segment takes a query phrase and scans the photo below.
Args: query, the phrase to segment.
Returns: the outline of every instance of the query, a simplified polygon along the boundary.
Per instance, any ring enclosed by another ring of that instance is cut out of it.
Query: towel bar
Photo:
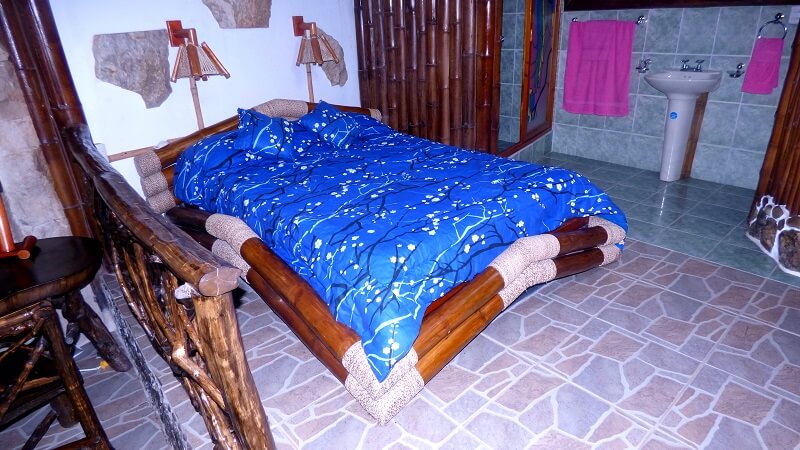
[[[637,25],[641,25],[642,23],[646,23],[648,19],[647,18],[646,16],[642,15],[641,15],[637,18],[636,23]],[[577,17],[573,17],[571,21],[573,22],[577,22],[578,20],[578,18]],[[782,13],[781,15],[781,19],[783,17]]]
[[[768,21],[761,26],[758,31],[757,37],[759,40],[762,36],[762,31],[767,25],[774,24],[779,25],[783,27],[783,33],[782,40],[786,37],[788,30],[787,26],[781,21],[785,17],[783,13],[777,13],[774,20]]]

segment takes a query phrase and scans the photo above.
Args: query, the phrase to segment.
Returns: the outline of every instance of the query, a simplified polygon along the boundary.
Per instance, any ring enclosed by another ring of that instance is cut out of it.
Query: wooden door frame
[[[561,19],[561,0],[555,0],[552,22],[554,32],[553,39],[553,51],[551,55],[551,63],[549,69],[548,78],[551,82],[547,89],[547,94],[550,101],[545,113],[546,115],[545,124],[534,131],[528,133],[526,121],[529,97],[525,94],[530,84],[530,66],[531,54],[530,49],[533,37],[533,29],[532,25],[533,17],[532,7],[526,9],[524,42],[523,46],[522,89],[519,108],[520,125],[519,130],[520,137],[518,142],[504,150],[500,155],[509,156],[513,154],[552,131],[555,105],[555,97],[558,69],[558,56],[560,39]],[[493,99],[499,105],[499,56],[498,57],[498,71],[497,75],[498,91]],[[492,153],[496,153],[496,136],[493,143],[493,149]],[[499,106],[496,119],[499,123]],[[497,54],[500,55],[500,46],[498,45]]]
[[[797,33],[794,40],[788,70],[775,116],[775,121],[760,173],[759,180],[751,207],[749,219],[751,222],[757,213],[756,207],[761,198],[765,195],[772,195],[778,204],[786,205],[794,215],[800,214],[800,178],[794,170],[800,170],[800,33]]]

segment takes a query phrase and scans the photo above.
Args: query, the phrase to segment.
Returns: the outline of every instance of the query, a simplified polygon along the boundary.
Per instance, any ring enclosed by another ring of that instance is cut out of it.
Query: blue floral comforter
[[[409,351],[418,334],[423,314],[427,306],[454,286],[475,276],[518,237],[548,232],[575,216],[599,215],[626,228],[625,217],[608,196],[582,176],[568,170],[525,163],[452,147],[396,132],[370,117],[317,108],[314,115],[292,123],[240,110],[240,129],[211,136],[190,147],[178,160],[174,191],[180,200],[208,211],[240,217],[259,235],[268,246],[312,286],[329,307],[336,320],[354,329],[361,336],[364,350],[378,380],[384,380],[393,364]]]

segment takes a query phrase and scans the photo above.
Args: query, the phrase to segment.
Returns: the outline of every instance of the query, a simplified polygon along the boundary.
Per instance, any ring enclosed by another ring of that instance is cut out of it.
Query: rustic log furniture
[[[0,259],[0,427],[8,424],[49,402],[55,411],[47,414],[26,443],[25,448],[34,448],[56,418],[65,427],[80,422],[86,437],[70,444],[74,448],[110,448],[107,438],[86,394],[54,309],[54,303],[60,304],[68,322],[67,333],[73,343],[78,331],[83,331],[96,346],[99,354],[118,370],[128,370],[130,363],[93,311],[85,304],[78,290],[91,281],[100,265],[102,254],[99,241],[78,237],[62,237],[39,240],[29,259]]]
[[[215,446],[226,449],[273,449],[275,445],[244,351],[241,335],[234,311],[233,291],[238,285],[239,270],[224,262],[152,210],[97,150],[85,124],[64,129],[65,143],[81,168],[88,204],[91,208],[96,227],[100,230],[112,271],[116,274],[124,299],[156,350],[168,364],[203,419]]]
[[[380,423],[385,423],[416,395],[428,381],[495,317],[528,287],[614,261],[619,257],[619,250],[615,245],[624,239],[624,231],[619,227],[597,217],[574,219],[555,232],[519,240],[492,263],[490,267],[469,282],[456,287],[428,308],[420,332],[411,352],[396,364],[386,380],[379,382],[371,372],[358,335],[348,327],[335,321],[324,302],[307,282],[278,257],[239,219],[219,214],[210,215],[202,211],[177,205],[171,190],[176,160],[185,149],[202,137],[237,127],[235,117],[171,143],[156,152],[137,156],[136,162],[145,195],[152,208],[166,216],[222,258],[241,269],[248,282],[318,358]],[[295,120],[315,106],[303,101],[273,100],[253,108],[269,116]],[[344,109],[380,118],[378,111],[351,107],[339,107]]]
[[[72,236],[42,239],[37,241],[30,259],[25,260],[11,259],[0,259],[0,311],[18,310],[45,299],[50,300],[54,306],[62,308],[63,314],[68,323],[68,341],[73,342],[79,330],[92,342],[101,357],[108,362],[111,367],[118,371],[128,371],[132,365],[98,316],[83,300],[79,290],[92,281],[102,261],[102,249],[99,241],[93,239]]]

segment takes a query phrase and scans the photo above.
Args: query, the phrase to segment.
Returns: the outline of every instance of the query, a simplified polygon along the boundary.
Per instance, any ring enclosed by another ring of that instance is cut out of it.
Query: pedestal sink
[[[720,86],[721,78],[721,71],[706,71],[702,72],[671,70],[645,75],[645,80],[654,88],[667,95],[668,101],[668,108],[665,121],[665,134],[660,175],[660,179],[664,181],[675,181],[680,178],[697,97],[701,94],[714,91]]]

